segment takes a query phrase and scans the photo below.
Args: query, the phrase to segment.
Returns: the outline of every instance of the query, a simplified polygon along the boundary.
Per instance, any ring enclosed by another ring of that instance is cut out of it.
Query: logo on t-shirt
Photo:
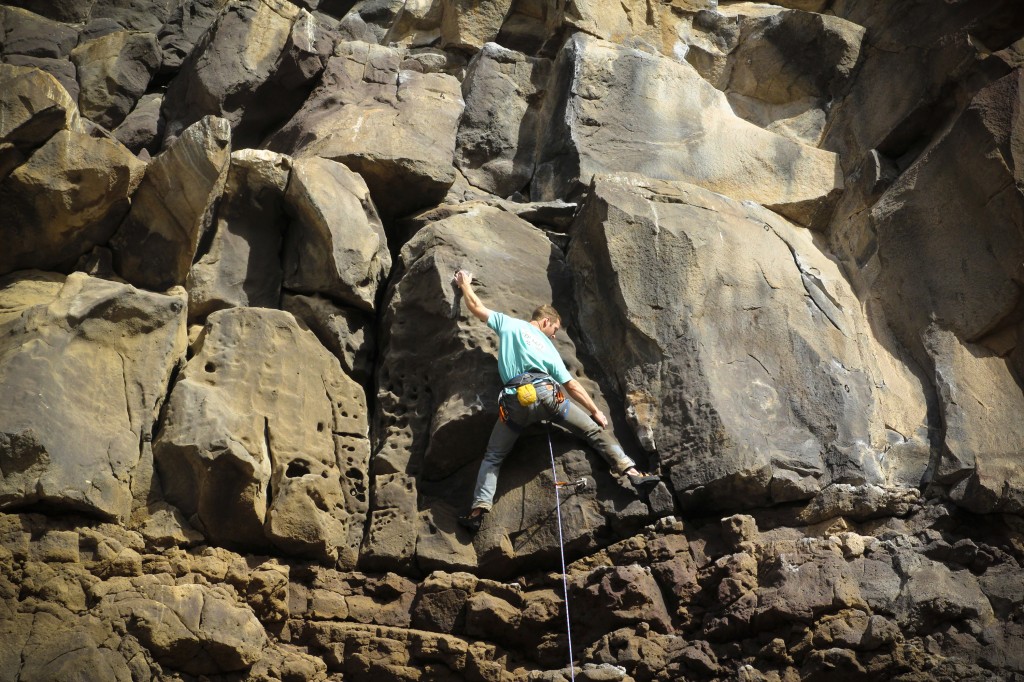
[[[544,339],[538,337],[536,333],[529,331],[527,331],[522,335],[524,344],[525,344],[529,350],[535,353],[543,353],[545,349]]]

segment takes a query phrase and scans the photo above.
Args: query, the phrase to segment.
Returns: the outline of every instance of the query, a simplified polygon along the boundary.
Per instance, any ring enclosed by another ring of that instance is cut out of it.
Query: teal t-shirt
[[[528,322],[493,311],[486,324],[499,335],[498,367],[502,381],[506,383],[515,377],[525,372],[536,369],[543,370],[560,383],[569,382],[572,378],[551,340],[538,329]]]

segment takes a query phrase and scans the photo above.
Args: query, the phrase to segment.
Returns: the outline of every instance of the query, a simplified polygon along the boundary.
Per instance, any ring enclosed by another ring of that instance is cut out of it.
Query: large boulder
[[[190,318],[202,318],[220,308],[245,306],[277,308],[281,297],[282,271],[280,255],[287,218],[284,212],[284,196],[291,171],[291,161],[288,157],[264,150],[244,149],[232,154],[223,194],[203,252],[192,266],[187,279]]]
[[[230,128],[226,120],[207,116],[184,132],[171,147],[151,162],[133,200],[130,211],[110,243],[114,254],[114,265],[120,275],[138,286],[158,290],[177,285],[183,285],[197,251],[199,239],[210,222],[215,201],[219,197],[230,165],[231,143]]]
[[[121,123],[146,91],[153,75],[159,65],[160,52],[154,33],[120,31],[80,44],[70,55],[76,67],[80,85],[79,102],[81,114],[109,129],[113,129]]]
[[[162,49],[161,74],[176,73],[184,61],[192,52],[198,42],[214,23],[229,0],[191,0],[177,3],[172,7],[166,22],[157,34]]]
[[[92,137],[84,133],[62,130],[54,134],[22,164],[0,183],[0,201],[4,206],[0,221],[0,232],[5,235],[5,247],[0,253],[0,275],[19,269],[36,268],[69,271],[79,257],[97,245],[105,245],[129,211],[130,198],[142,181],[146,165],[114,139]],[[9,135],[9,139],[24,134],[31,138],[65,119],[67,110],[57,103],[48,113],[35,116]]]
[[[77,273],[65,278],[41,273],[19,273],[5,279],[0,294],[0,339],[0,459],[3,463],[0,481],[0,503],[4,508],[29,506],[81,512],[124,521],[132,510],[134,485],[145,469],[144,458],[173,369],[185,354],[185,292],[161,295]]]
[[[61,130],[81,132],[81,122],[76,102],[60,84],[46,72],[33,68],[0,64],[0,142],[0,181],[30,156],[32,152]]]
[[[538,304],[554,301],[571,330],[566,267],[560,249],[541,231],[509,213],[480,204],[467,204],[457,213],[423,228],[403,247],[383,315],[377,382],[377,422],[381,439],[373,463],[373,507],[362,558],[366,568],[391,570],[461,568],[475,567],[503,575],[539,560],[556,549],[559,538],[551,516],[555,504],[548,442],[543,434],[524,433],[502,469],[495,505],[471,547],[455,524],[455,516],[468,507],[480,460],[496,418],[496,397],[501,384],[497,371],[495,333],[470,316],[450,280],[461,266],[477,274],[477,291],[488,308],[526,319]],[[567,545],[571,548],[591,547],[611,523],[628,524],[647,517],[649,509],[610,479],[604,462],[555,427],[552,433],[559,480],[574,480],[585,475],[597,484],[562,501]],[[599,387],[585,377],[571,341],[561,332],[555,342],[572,373],[605,408]],[[617,432],[629,436],[621,423]]]
[[[656,179],[687,181],[739,200],[750,200],[764,205],[803,225],[817,225],[827,218],[843,185],[836,155],[778,136],[735,116],[725,97],[688,64],[577,34],[559,52],[544,108],[544,131],[536,153],[537,165],[531,189],[532,198],[544,200],[579,194],[595,173],[634,172]]]
[[[617,384],[636,432],[647,448],[657,451],[679,499],[687,507],[735,508],[810,498],[829,482],[886,482],[889,469],[904,457],[918,459],[918,481],[926,466],[919,453],[927,450],[927,408],[921,383],[902,364],[892,361],[878,343],[840,269],[816,245],[810,233],[753,204],[736,202],[692,185],[653,181],[641,178],[597,176],[573,228],[568,260],[573,271],[580,326],[587,332],[588,346]]]
[[[0,8],[0,30],[4,39],[0,42],[0,53],[6,58],[16,55],[41,58],[66,59],[78,42],[78,32],[72,27],[24,9],[4,6]]]
[[[387,238],[366,184],[361,177],[339,162],[313,157],[295,160],[285,199],[288,209],[293,217],[284,248],[284,284],[288,289],[305,294],[323,294],[351,306],[370,312],[375,309],[378,289],[390,272],[391,260]]]
[[[161,431],[153,446],[154,457],[167,500],[178,506],[212,543],[252,549],[275,547],[287,553],[334,561],[347,568],[354,567],[367,507],[368,422],[364,389],[343,373],[337,360],[323,348],[312,333],[301,328],[290,313],[258,308],[232,308],[212,313],[187,365],[179,374],[171,393]]]
[[[267,132],[289,118],[308,95],[311,82],[318,75],[333,47],[333,39],[313,17],[285,0],[244,0],[226,6],[169,86],[164,103],[164,114],[167,122],[166,135],[171,140],[203,116],[214,115],[229,121],[240,146],[256,146]]]
[[[534,152],[537,142],[540,107],[551,69],[551,60],[533,58],[488,42],[471,62],[462,85],[466,108],[459,125],[455,160],[458,167],[472,185],[497,196],[506,197],[526,189],[534,170]]]
[[[107,619],[124,624],[125,629],[145,646],[157,662],[172,669],[195,675],[206,675],[248,670],[261,656],[268,643],[267,634],[248,605],[237,603],[233,591],[221,586],[194,584],[175,584],[165,576],[144,576],[133,580],[100,585],[93,595],[100,598],[96,611]]]
[[[339,44],[334,57],[328,62],[320,83],[295,117],[268,141],[268,148],[295,156],[317,156],[341,162],[363,176],[384,222],[441,200],[456,178],[453,160],[458,123],[464,107],[458,80],[444,73],[424,73],[420,62],[405,63],[406,50],[349,42]]]

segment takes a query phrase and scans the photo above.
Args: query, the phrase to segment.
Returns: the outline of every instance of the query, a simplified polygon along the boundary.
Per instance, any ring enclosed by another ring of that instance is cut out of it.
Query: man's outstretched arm
[[[604,429],[608,424],[607,417],[597,407],[587,392],[577,380],[571,379],[563,384],[570,396],[585,409],[589,411],[594,421]]]
[[[472,288],[472,282],[473,276],[471,272],[464,270],[460,270],[455,273],[454,280],[456,284],[461,290],[469,311],[477,318],[483,322],[486,323],[493,312],[483,305],[483,304]]]

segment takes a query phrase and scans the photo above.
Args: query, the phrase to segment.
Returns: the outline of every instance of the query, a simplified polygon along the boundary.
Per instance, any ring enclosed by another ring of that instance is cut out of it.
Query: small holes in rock
[[[318,433],[319,432],[321,433],[324,431],[325,425],[323,422],[318,422],[316,429]]]
[[[215,364],[211,362],[207,362],[204,367],[204,368],[206,372],[210,373],[214,372],[216,368]]]

